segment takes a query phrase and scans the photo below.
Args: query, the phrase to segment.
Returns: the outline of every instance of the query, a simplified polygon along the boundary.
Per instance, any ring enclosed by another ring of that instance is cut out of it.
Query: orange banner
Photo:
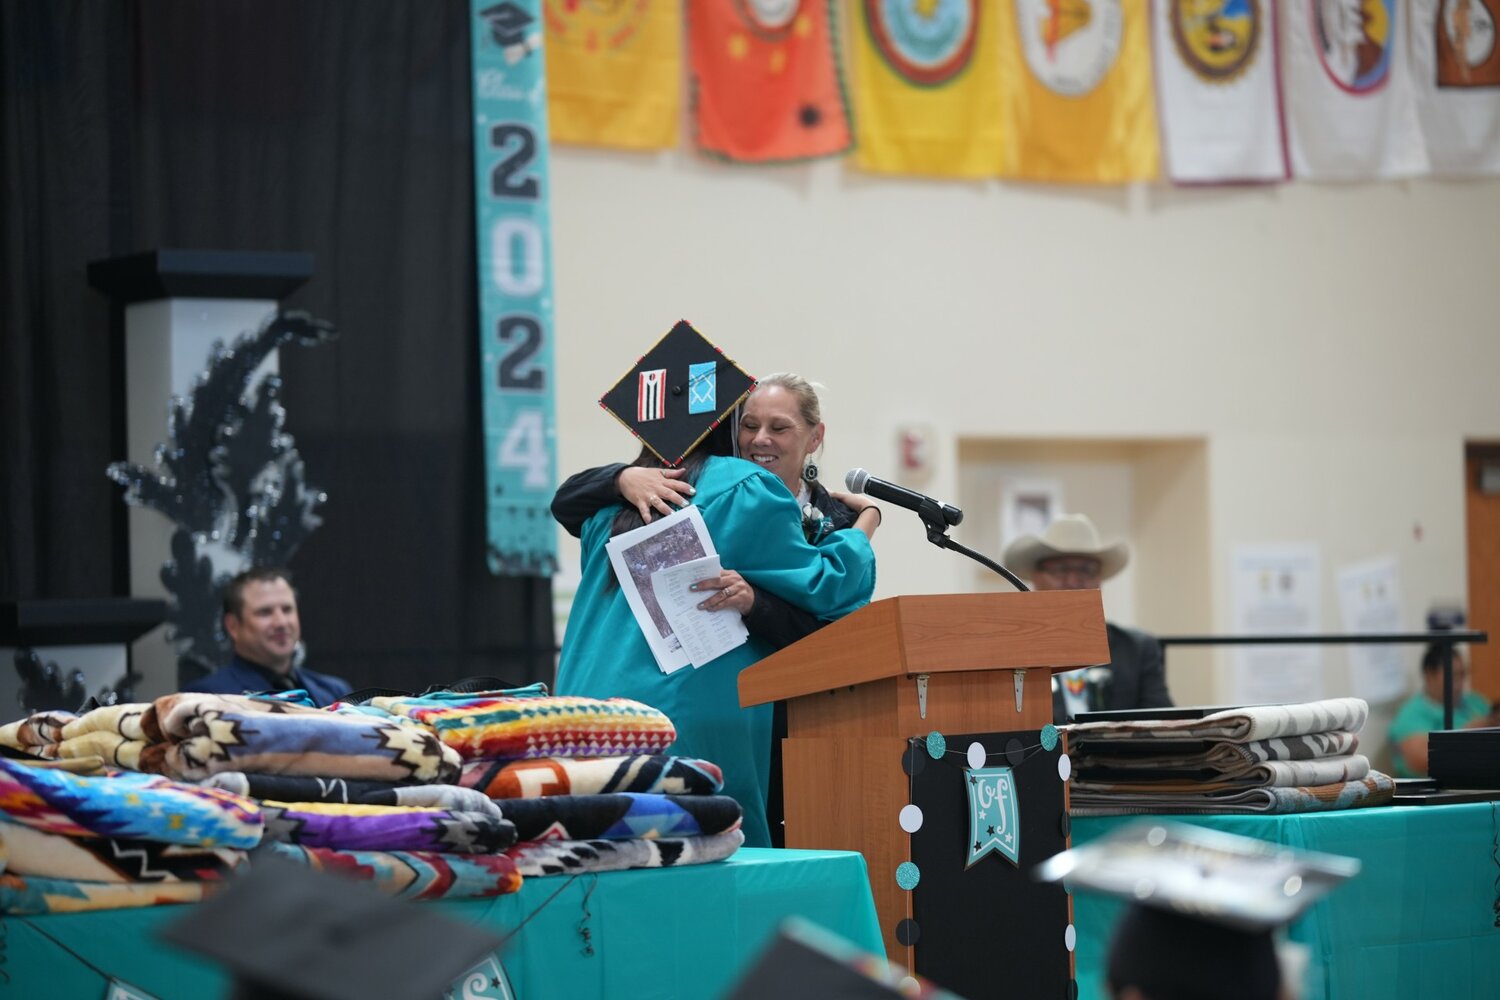
[[[702,151],[738,162],[785,162],[842,154],[852,146],[851,128],[835,48],[835,0],[694,0],[687,7],[689,57],[692,76],[692,109],[696,143]]]

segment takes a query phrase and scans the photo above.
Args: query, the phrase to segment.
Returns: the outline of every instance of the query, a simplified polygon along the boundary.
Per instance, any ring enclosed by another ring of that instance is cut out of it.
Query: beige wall
[[[1500,181],[1176,190],[1163,185],[1106,189],[942,182],[864,176],[839,163],[769,169],[707,164],[684,150],[653,156],[558,148],[552,156],[558,339],[559,458],[564,472],[632,454],[631,442],[594,402],[650,341],[681,316],[692,320],[755,374],[791,367],[825,383],[825,482],[858,465],[896,479],[896,429],[912,421],[935,429],[930,494],[957,500],[967,493],[959,450],[1055,439],[1118,445],[1132,475],[1131,517],[1140,553],[1130,610],[1141,625],[1175,632],[1228,630],[1228,553],[1233,543],[1312,541],[1323,545],[1324,628],[1340,627],[1333,575],[1341,565],[1382,554],[1398,557],[1408,626],[1419,627],[1428,602],[1463,595],[1462,447],[1465,437],[1500,437],[1500,338],[1493,307],[1500,254]],[[967,561],[928,545],[915,518],[889,511],[878,539],[880,595],[972,589],[978,582]],[[1212,701],[1220,689],[1211,669],[1174,667],[1173,688]],[[953,537],[998,556],[982,536],[992,512],[974,513]],[[1325,690],[1338,695],[1348,683],[1343,653],[1328,650]]]

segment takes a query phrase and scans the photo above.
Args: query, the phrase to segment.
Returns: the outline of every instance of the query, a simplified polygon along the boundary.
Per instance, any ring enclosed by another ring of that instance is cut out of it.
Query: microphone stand
[[[916,511],[926,527],[928,540],[938,547],[958,552],[971,558],[1001,575],[1019,591],[1026,592],[1030,589],[1010,571],[998,563],[950,538],[947,534],[948,525],[939,503],[929,498],[925,498]]]

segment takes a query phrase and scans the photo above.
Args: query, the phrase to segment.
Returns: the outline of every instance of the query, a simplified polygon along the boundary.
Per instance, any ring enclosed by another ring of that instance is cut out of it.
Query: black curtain
[[[124,455],[122,351],[109,304],[85,279],[88,261],[155,248],[311,251],[316,261],[313,279],[285,303],[336,324],[341,338],[328,346],[282,349],[283,401],[311,483],[329,494],[323,522],[293,559],[311,665],[363,684],[413,688],[475,674],[551,680],[553,645],[548,581],[490,576],[484,564],[484,492],[475,278],[468,8],[461,0],[138,0],[0,0],[0,160],[5,178],[0,259],[0,474],[6,523],[0,534],[0,599],[101,596],[128,592],[124,505],[103,469]]]

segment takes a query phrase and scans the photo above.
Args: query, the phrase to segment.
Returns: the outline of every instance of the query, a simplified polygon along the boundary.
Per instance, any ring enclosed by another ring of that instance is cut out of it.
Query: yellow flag
[[[853,0],[854,18],[851,40],[858,166],[870,171],[964,177],[993,177],[1000,169],[1003,143],[995,24],[998,0]]]
[[[675,148],[680,110],[681,19],[677,0],[544,0],[545,51],[550,137],[555,142],[637,149]]]
[[[1114,183],[1155,178],[1159,170],[1159,149],[1152,83],[1147,0],[997,0],[1002,10],[999,47],[1005,147],[1002,177],[1030,180]]]

